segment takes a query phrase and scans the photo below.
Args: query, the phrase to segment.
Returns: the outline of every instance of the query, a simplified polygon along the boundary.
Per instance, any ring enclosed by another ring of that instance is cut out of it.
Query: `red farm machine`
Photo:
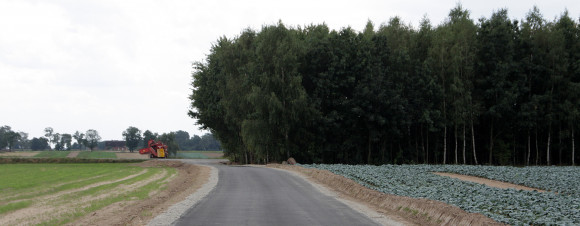
[[[167,146],[160,141],[157,142],[153,140],[149,140],[148,142],[148,146],[145,148],[139,150],[140,155],[141,154],[149,154],[150,158],[167,158],[168,151]]]

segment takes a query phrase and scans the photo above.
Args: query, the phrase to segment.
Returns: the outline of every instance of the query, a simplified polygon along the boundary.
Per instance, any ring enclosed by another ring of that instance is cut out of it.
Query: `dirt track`
[[[467,181],[473,182],[486,185],[492,187],[500,188],[502,189],[506,189],[510,188],[520,190],[525,190],[532,191],[545,192],[544,190],[532,188],[524,186],[509,183],[498,181],[477,177],[451,173],[446,173],[436,172],[432,174],[450,177],[462,180]]]

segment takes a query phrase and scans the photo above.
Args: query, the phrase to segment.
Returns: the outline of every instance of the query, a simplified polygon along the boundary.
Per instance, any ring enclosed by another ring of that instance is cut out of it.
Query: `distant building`
[[[105,150],[122,151],[127,151],[128,149],[126,145],[126,141],[122,141],[113,140],[109,141],[104,141],[105,145]]]

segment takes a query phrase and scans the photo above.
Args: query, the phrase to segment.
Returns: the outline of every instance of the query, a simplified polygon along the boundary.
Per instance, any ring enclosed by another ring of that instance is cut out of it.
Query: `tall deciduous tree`
[[[76,131],[75,134],[74,133],[72,137],[76,140],[76,141],[79,146],[79,149],[82,149],[83,144],[85,143],[84,140],[85,134],[81,133],[78,131]]]
[[[131,126],[124,131],[123,131],[122,135],[125,139],[127,147],[131,153],[137,148],[142,140],[142,138],[141,132],[138,128]]]
[[[98,143],[101,139],[100,135],[99,135],[98,131],[97,131],[93,129],[90,129],[86,131],[86,144],[92,152],[94,148],[97,147]]]

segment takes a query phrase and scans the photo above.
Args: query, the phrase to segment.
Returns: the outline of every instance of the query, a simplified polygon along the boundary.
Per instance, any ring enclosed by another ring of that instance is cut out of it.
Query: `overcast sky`
[[[122,140],[122,131],[131,126],[160,133],[181,130],[200,135],[206,132],[199,130],[194,120],[188,117],[192,62],[204,60],[212,44],[221,36],[234,37],[247,27],[258,30],[264,25],[271,25],[280,20],[288,26],[300,26],[325,23],[334,30],[349,26],[360,32],[369,19],[377,26],[396,16],[401,17],[405,23],[416,26],[425,14],[435,26],[440,24],[458,1],[454,0],[437,0],[318,1],[308,0],[278,1],[174,0],[170,1],[154,0],[54,0],[0,0],[0,126],[9,125],[14,130],[29,133],[29,138],[43,136],[45,127],[53,127],[55,132],[64,133],[84,132],[89,129],[96,129],[104,140]],[[521,19],[536,4],[546,19],[552,20],[568,9],[571,17],[577,20],[580,16],[580,0],[527,1],[517,0],[509,1],[487,0],[465,1],[461,4],[471,12],[472,18],[489,17],[495,9],[507,8],[512,19]]]

